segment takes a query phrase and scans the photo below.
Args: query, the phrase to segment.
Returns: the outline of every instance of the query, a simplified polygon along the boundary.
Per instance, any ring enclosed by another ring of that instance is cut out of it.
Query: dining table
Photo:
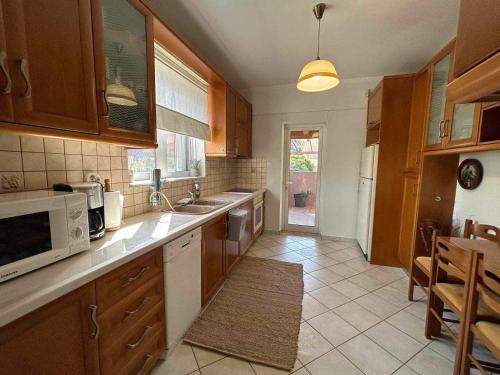
[[[483,254],[484,262],[495,268],[500,268],[500,242],[480,239],[471,239],[460,237],[454,237],[439,236],[437,239],[438,243],[441,243],[445,245],[453,245],[458,247],[466,251],[475,251],[479,253]]]

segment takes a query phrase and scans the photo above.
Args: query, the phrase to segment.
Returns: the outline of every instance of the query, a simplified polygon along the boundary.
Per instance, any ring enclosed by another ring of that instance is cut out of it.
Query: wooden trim
[[[193,48],[160,19],[153,9],[140,0],[145,7],[154,15],[153,27],[155,40],[178,58],[185,64],[202,76],[209,83],[220,83],[224,80],[221,75],[197,54]]]
[[[492,151],[496,150],[500,150],[500,141],[495,141],[493,142],[485,142],[477,145],[469,146],[463,146],[444,149],[436,150],[424,151],[424,156],[434,156],[441,155],[458,154],[463,153]]]
[[[497,53],[479,65],[473,68],[448,84],[446,91],[447,98],[450,102],[457,103],[466,103],[480,101],[495,101],[500,99],[500,52]]]
[[[418,74],[422,73],[432,65],[433,65],[440,60],[450,52],[452,51],[455,46],[455,42],[456,40],[454,37],[453,39],[449,41],[446,45],[443,46],[441,50],[434,55],[420,70],[415,73]]]
[[[102,135],[63,130],[20,124],[4,122],[0,122],[0,133],[9,133],[57,138],[69,139],[81,141],[88,141],[102,143],[107,143],[116,144],[132,148],[157,148],[157,143],[130,139],[131,140]]]

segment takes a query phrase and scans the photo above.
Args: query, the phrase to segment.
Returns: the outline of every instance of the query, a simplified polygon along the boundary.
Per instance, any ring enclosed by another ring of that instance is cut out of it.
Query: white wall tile
[[[29,136],[21,136],[21,147],[22,151],[33,152],[44,152],[44,147],[43,138],[39,137]]]

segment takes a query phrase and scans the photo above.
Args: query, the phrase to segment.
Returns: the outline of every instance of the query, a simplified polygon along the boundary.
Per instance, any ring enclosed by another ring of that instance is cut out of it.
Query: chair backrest
[[[464,238],[476,238],[478,237],[492,241],[500,242],[500,228],[491,225],[481,224],[474,224],[471,219],[466,219],[464,227]]]
[[[431,219],[423,219],[419,227],[419,230],[426,254],[430,256],[432,251],[433,245],[433,241],[438,234],[440,233],[439,224],[435,221]]]
[[[477,252],[470,250],[465,250],[452,244],[446,243],[446,244],[438,240],[435,245],[433,261],[437,268],[437,280],[442,279],[446,279],[446,275],[452,275],[457,278],[461,279],[464,283],[468,284],[472,269],[474,256],[477,256]]]
[[[500,314],[500,269],[491,266],[486,263],[481,258],[479,261],[478,275],[477,280],[476,289],[478,293],[482,298],[483,302],[487,305],[494,311],[498,314]]]

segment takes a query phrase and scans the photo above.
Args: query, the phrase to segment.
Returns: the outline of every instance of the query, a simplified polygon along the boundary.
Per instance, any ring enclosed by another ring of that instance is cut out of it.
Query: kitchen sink
[[[207,214],[231,203],[227,201],[210,200],[199,200],[195,203],[182,205],[174,205],[175,212],[182,214],[189,214],[198,215]]]
[[[197,200],[197,201],[191,204],[191,205],[202,206],[224,206],[230,203],[231,202],[226,201],[212,200]]]

